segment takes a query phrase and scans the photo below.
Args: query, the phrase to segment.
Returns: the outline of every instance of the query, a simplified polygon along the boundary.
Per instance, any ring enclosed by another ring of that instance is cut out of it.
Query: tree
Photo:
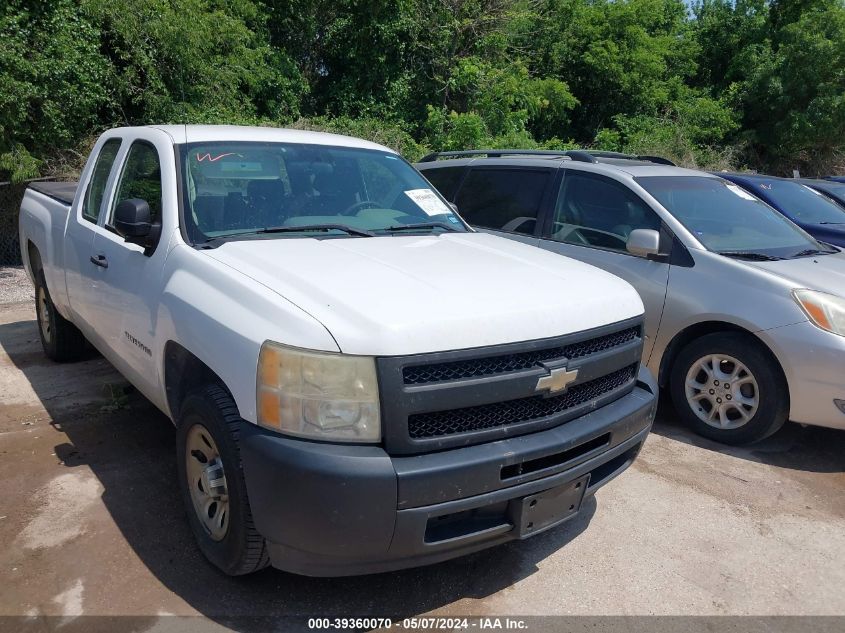
[[[0,180],[4,174],[15,181],[37,176],[40,162],[37,158],[57,148],[71,147],[82,136],[111,118],[114,103],[108,89],[109,64],[99,53],[99,29],[88,20],[82,8],[72,1],[43,2],[36,0],[11,0],[0,7]]]
[[[805,12],[778,13],[778,20],[772,24],[772,40],[778,42],[777,50],[758,47],[750,58],[747,76],[739,88],[737,96],[743,111],[744,136],[758,155],[758,160],[771,169],[783,172],[801,164],[815,170],[827,165],[845,146],[845,16],[845,7],[839,2],[819,2]],[[784,23],[787,15],[798,16],[794,22]]]

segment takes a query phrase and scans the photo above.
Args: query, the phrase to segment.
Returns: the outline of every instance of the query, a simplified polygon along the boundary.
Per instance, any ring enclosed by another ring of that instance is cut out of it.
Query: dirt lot
[[[788,424],[777,436],[750,449],[728,449],[694,437],[676,424],[667,403],[640,458],[630,470],[599,493],[574,522],[533,539],[428,568],[354,579],[306,579],[271,570],[240,579],[225,578],[206,564],[193,544],[174,485],[175,477],[174,432],[169,421],[136,393],[124,394],[125,383],[106,361],[95,355],[80,364],[57,365],[45,360],[39,345],[32,303],[26,301],[0,306],[0,615],[64,615],[121,614],[144,616],[150,628],[165,614],[202,614],[218,622],[235,615],[315,615],[522,614],[845,614],[845,433]]]

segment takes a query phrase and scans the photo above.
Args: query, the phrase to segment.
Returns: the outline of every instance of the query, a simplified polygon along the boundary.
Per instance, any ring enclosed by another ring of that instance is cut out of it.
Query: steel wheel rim
[[[685,390],[688,405],[696,416],[707,425],[722,430],[728,430],[742,427],[752,419],[759,408],[760,400],[759,388],[755,377],[745,364],[734,357],[723,354],[710,354],[699,359],[692,365],[686,375]]]
[[[229,521],[229,504],[225,474],[222,460],[215,442],[208,430],[202,424],[195,424],[188,430],[185,456],[186,462],[187,482],[196,516],[211,538],[216,541],[222,540],[227,532]]]
[[[46,292],[43,287],[39,287],[38,289],[37,306],[38,320],[42,336],[48,344],[51,340],[51,334],[50,313],[49,300]]]

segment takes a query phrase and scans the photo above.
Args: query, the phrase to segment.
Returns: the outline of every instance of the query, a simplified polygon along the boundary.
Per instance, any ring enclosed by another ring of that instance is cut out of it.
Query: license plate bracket
[[[560,523],[578,513],[590,478],[589,474],[580,478],[559,486],[530,495],[520,499],[516,499],[511,502],[511,515],[514,526],[520,538],[526,538]]]

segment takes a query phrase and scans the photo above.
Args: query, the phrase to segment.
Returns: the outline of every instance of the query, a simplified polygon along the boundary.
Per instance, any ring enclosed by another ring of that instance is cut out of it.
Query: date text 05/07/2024
[[[400,621],[394,621],[389,618],[363,618],[309,618],[307,627],[312,630],[369,629],[437,630],[455,631],[468,630],[527,630],[527,623],[524,619],[504,617],[479,617],[475,618],[459,617],[417,617],[405,618]]]

